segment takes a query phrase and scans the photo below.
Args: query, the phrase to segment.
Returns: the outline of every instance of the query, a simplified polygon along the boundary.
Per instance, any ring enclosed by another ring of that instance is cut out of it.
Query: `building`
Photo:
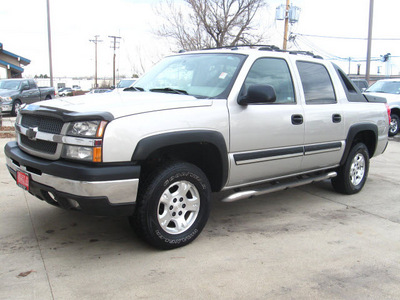
[[[4,44],[0,43],[0,79],[5,78],[22,78],[22,74],[25,70],[20,66],[25,66],[30,64],[30,60],[10,52],[3,49],[3,45]]]

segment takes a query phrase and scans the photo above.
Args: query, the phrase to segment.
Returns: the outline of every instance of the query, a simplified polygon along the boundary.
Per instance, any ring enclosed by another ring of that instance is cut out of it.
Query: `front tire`
[[[348,156],[344,165],[339,168],[337,176],[331,179],[333,187],[337,192],[350,195],[357,193],[362,189],[366,181],[368,175],[369,167],[369,155],[367,147],[362,143],[357,143],[351,150]]]
[[[138,236],[157,248],[162,249],[172,249],[184,246],[190,243],[200,234],[206,223],[209,215],[210,207],[210,185],[206,176],[199,168],[194,165],[183,162],[177,162],[168,164],[149,175],[139,193],[137,204],[134,215],[130,218],[130,222]]]
[[[19,100],[14,100],[12,107],[11,116],[16,116],[18,113],[20,109],[21,105],[21,101]]]
[[[390,137],[394,136],[399,133],[400,127],[399,129],[400,124],[400,120],[399,116],[395,114],[391,114],[391,120],[389,128],[389,135]]]

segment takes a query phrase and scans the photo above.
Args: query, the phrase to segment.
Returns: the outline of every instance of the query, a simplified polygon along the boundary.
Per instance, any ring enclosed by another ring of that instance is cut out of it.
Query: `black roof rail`
[[[292,50],[294,51],[288,51],[290,55],[291,54],[297,55],[298,54],[311,56],[311,57],[319,59],[323,59],[323,57],[318,55],[316,55],[312,52],[308,51]]]
[[[268,45],[250,44],[241,44],[243,45],[226,46],[216,47],[201,49],[204,50],[209,50],[226,49],[237,50],[240,48],[246,47],[251,48],[258,48],[258,50],[280,51],[281,51],[278,46],[272,45]]]
[[[212,50],[225,49],[229,49],[233,51],[245,47],[253,49],[254,48],[258,48],[259,51],[267,51],[284,52],[295,55],[299,54],[303,55],[307,55],[317,59],[323,59],[323,57],[318,55],[316,55],[312,52],[311,51],[291,50],[284,50],[274,45],[269,45],[249,44],[242,44],[244,45],[225,46],[217,47],[205,48],[201,50]],[[179,52],[182,53],[182,50]]]

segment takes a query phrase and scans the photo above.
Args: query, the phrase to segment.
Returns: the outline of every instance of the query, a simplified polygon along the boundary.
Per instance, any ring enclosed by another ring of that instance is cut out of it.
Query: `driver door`
[[[288,63],[284,59],[268,57],[256,59],[249,71],[242,87],[240,94],[245,95],[249,86],[259,84],[272,86],[276,94],[276,102],[240,105],[236,102],[229,102],[230,122],[230,161],[231,171],[228,186],[236,186],[251,182],[258,182],[295,173],[300,170],[303,154],[304,133],[303,106],[296,100],[295,91]]]

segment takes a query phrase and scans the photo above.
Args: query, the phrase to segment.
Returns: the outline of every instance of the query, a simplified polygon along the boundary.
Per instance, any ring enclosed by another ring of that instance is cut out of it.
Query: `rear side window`
[[[336,98],[332,82],[328,72],[324,65],[316,63],[310,62],[299,61],[295,64],[297,64],[305,96],[306,104],[329,104],[336,103]]]

